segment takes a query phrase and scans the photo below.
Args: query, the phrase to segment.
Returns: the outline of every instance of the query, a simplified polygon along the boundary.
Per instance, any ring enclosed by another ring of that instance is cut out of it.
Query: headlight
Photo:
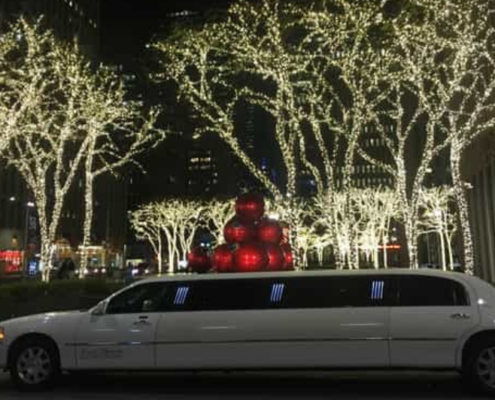
[[[5,332],[4,328],[0,327],[0,344],[5,338]]]

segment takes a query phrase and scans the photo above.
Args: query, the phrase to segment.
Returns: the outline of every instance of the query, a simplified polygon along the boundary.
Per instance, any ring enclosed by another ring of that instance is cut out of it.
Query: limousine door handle
[[[139,319],[135,321],[134,321],[133,325],[137,326],[150,325],[152,324],[148,321],[146,316],[141,316],[143,317],[139,317]]]
[[[134,326],[144,326],[151,325],[151,323],[149,321],[145,320],[138,320],[133,323]]]
[[[453,313],[452,315],[451,313],[451,318],[454,319],[469,319],[471,316],[469,314],[463,313]]]

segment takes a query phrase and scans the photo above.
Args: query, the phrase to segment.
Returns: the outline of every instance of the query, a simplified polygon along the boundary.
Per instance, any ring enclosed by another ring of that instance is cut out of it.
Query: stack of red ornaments
[[[213,266],[214,271],[221,273],[226,272],[245,272],[291,270],[293,266],[292,251],[281,225],[278,221],[264,217],[265,207],[263,197],[256,194],[247,194],[238,198],[236,202],[236,216],[227,223],[224,229],[225,244],[220,245],[215,249],[211,258],[211,264],[206,260],[207,254],[201,249],[193,249],[188,258],[190,268],[196,272],[203,272]]]

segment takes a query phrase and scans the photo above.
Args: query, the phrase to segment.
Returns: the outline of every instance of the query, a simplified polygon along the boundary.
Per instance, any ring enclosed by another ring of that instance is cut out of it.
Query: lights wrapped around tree
[[[265,249],[268,257],[268,262],[265,270],[272,271],[279,271],[283,269],[286,263],[285,255],[281,247],[276,244],[269,243],[265,245]]]
[[[257,225],[257,236],[259,240],[265,243],[280,244],[283,238],[283,232],[279,222],[275,220],[271,219],[264,219]]]
[[[288,223],[284,222],[280,222],[280,225],[282,229],[282,238],[281,243],[286,244],[290,243],[289,242],[290,228]]]
[[[265,249],[261,244],[255,243],[247,243],[242,245],[233,253],[234,267],[237,272],[254,272],[264,270],[268,263],[268,257],[267,253]]]
[[[265,205],[263,197],[260,195],[251,193],[251,194],[242,195],[237,199],[235,208],[237,216],[241,221],[248,222],[254,222],[260,219],[263,215],[265,211]]]
[[[283,252],[284,256],[284,264],[282,268],[284,270],[291,270],[294,268],[293,257],[293,252],[291,247],[290,244],[283,244],[280,246]]]
[[[227,244],[224,244],[217,247],[214,251],[212,258],[212,264],[215,271],[220,273],[229,272],[233,272],[234,268],[233,259],[233,255],[231,250],[231,246]]]
[[[209,256],[207,252],[201,247],[196,247],[189,253],[187,257],[188,261],[188,268],[193,272],[200,273],[204,273],[208,272],[211,268],[211,261]]]
[[[256,234],[255,228],[253,224],[248,222],[244,223],[237,217],[234,217],[227,223],[224,229],[224,236],[227,243],[235,244],[236,243],[245,243],[251,241],[255,238]]]

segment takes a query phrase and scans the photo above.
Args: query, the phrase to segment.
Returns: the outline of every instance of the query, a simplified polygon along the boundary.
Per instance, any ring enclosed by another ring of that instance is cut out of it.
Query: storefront
[[[23,270],[22,270],[24,262],[24,252],[19,250],[5,250],[0,252],[0,277],[10,277],[22,275]]]

